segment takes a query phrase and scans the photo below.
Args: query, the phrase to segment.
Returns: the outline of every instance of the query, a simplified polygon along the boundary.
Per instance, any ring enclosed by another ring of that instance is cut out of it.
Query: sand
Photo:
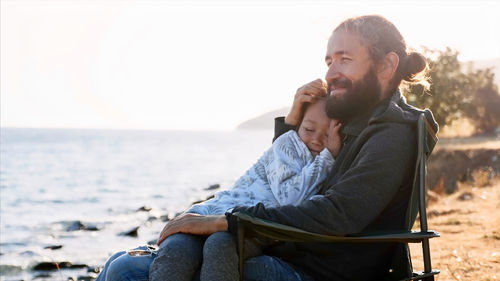
[[[430,247],[431,251],[432,267],[441,271],[435,280],[477,280],[481,281],[492,280],[500,280],[500,179],[496,177],[487,183],[481,183],[481,188],[477,183],[460,184],[458,190],[451,195],[433,194],[428,206],[428,227],[439,232],[442,237],[430,239]],[[414,268],[419,271],[423,270],[422,250],[419,244],[410,244]]]

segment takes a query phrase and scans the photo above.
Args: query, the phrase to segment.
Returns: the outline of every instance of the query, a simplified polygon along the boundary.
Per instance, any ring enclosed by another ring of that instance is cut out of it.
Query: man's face
[[[325,59],[328,69],[325,79],[328,84],[328,95],[326,109],[327,113],[330,118],[340,119],[343,122],[347,122],[372,108],[381,98],[381,89],[378,78],[367,48],[361,44],[358,35],[350,32],[340,31],[336,31],[332,36],[329,41]]]

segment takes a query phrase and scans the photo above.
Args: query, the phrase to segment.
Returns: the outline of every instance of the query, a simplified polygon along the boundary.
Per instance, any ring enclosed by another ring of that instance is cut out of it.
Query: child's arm
[[[334,158],[328,149],[325,149],[314,159],[307,147],[300,139],[295,132],[289,132],[277,139],[273,145],[273,158],[266,167],[266,171],[272,193],[280,205],[297,205],[315,194],[319,191],[319,185],[326,177],[334,162]]]

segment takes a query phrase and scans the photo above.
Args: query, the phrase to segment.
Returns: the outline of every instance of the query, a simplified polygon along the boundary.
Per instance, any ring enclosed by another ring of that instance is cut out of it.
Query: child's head
[[[331,119],[326,115],[325,106],[326,99],[318,99],[314,104],[308,104],[305,110],[304,116],[298,130],[298,134],[300,138],[306,145],[312,154],[314,156],[318,155],[325,147],[327,143],[328,131]]]

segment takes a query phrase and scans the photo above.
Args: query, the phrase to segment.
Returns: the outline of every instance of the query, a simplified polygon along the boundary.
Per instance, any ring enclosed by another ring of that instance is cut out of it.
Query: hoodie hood
[[[420,114],[424,113],[428,123],[437,135],[439,127],[433,116],[432,112],[428,109],[423,109],[423,110],[407,104],[406,100],[398,89],[391,97],[388,101],[382,102],[382,104],[375,109],[374,113],[368,122],[368,124],[373,124],[383,122],[387,122],[410,123],[415,124],[419,118]]]

